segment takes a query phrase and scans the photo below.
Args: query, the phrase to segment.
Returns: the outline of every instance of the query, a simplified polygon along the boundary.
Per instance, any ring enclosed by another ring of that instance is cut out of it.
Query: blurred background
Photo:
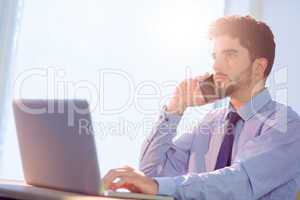
[[[149,134],[161,108],[166,102],[177,84],[184,78],[200,75],[211,70],[211,47],[207,35],[208,26],[215,18],[233,14],[250,15],[267,23],[273,31],[277,45],[275,62],[268,83],[273,98],[280,102],[291,106],[300,114],[300,97],[298,93],[297,82],[300,72],[297,49],[300,45],[300,29],[298,25],[300,18],[300,1],[292,0],[283,1],[257,0],[125,0],[0,0],[0,113],[0,178],[15,179],[23,179],[23,175],[11,106],[12,98],[84,98],[90,101],[101,172],[106,173],[108,169],[127,164],[137,167],[140,148],[145,137]],[[187,132],[211,109],[224,105],[223,101],[214,104],[188,110],[178,129],[178,135]]]

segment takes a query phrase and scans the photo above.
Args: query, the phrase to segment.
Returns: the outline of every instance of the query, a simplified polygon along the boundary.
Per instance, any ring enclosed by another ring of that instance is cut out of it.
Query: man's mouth
[[[214,79],[215,83],[223,83],[228,81],[229,80],[227,75],[219,72],[218,72],[214,74]]]
[[[216,87],[216,88],[218,91],[218,95],[222,98],[230,95],[234,90],[236,82],[232,80],[229,76],[223,73],[217,72],[214,75],[214,80]]]

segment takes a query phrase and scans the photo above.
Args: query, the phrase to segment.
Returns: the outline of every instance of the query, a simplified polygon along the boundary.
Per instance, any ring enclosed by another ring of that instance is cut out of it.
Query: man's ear
[[[262,57],[263,58],[259,58],[255,59],[254,64],[254,72],[257,78],[258,77],[260,79],[264,79],[265,77],[264,75],[268,65],[268,61],[267,59]]]

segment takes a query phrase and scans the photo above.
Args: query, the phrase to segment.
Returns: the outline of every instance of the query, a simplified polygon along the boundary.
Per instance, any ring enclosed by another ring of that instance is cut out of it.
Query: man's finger
[[[110,186],[116,178],[120,178],[129,177],[134,175],[133,171],[123,170],[117,169],[113,169],[115,170],[110,170],[107,175],[104,176],[102,180],[102,182],[104,185],[105,189],[109,188]]]
[[[108,189],[115,190],[120,188],[124,188],[124,183],[125,185],[126,181],[124,177],[120,177],[120,180],[119,181],[114,183],[114,182],[110,184],[110,187],[109,185]]]
[[[200,81],[204,80],[210,76],[212,74],[207,72],[205,74],[198,76],[195,77],[196,80]]]
[[[125,169],[130,171],[134,171],[135,169],[132,167],[128,165],[126,165],[120,169]]]
[[[121,188],[126,189],[127,189],[132,192],[140,192],[139,188],[137,187],[139,186],[137,182],[137,178],[132,176],[133,177],[127,176],[129,177],[122,177],[118,182],[114,183],[112,183],[109,189],[116,190]]]

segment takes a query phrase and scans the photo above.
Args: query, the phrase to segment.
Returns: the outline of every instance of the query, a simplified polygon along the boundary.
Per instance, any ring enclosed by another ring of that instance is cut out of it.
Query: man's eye
[[[236,56],[236,53],[232,52],[228,52],[227,54],[226,52],[226,57],[231,58]]]
[[[216,55],[214,54],[211,56],[213,60],[216,60]]]

